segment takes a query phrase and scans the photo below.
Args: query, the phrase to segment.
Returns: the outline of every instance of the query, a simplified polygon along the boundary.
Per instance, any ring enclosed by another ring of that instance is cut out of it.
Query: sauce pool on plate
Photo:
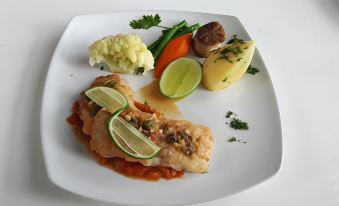
[[[165,117],[175,119],[181,119],[182,115],[182,114],[179,109],[176,105],[177,102],[181,100],[182,99],[170,99],[162,95],[159,88],[159,81],[160,80],[156,79],[154,80],[137,91],[136,95],[139,102],[144,102],[148,104],[162,112],[163,112]]]

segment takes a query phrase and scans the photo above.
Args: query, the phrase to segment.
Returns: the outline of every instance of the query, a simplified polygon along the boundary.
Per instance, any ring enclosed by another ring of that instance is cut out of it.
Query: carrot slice
[[[187,56],[188,53],[190,48],[192,37],[192,33],[188,33],[188,34],[183,35],[176,38],[170,41],[166,46],[159,57],[155,65],[154,76],[154,77],[159,78],[164,70],[166,69],[167,65],[171,63],[174,60],[181,57]]]

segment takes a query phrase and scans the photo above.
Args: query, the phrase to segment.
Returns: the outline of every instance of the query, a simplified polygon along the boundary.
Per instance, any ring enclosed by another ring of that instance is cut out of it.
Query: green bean
[[[185,20],[176,25],[169,30],[162,39],[161,41],[155,50],[153,54],[154,59],[157,60],[158,57],[164,48],[167,44],[172,38],[179,28],[183,27],[183,26],[187,25],[187,22]]]
[[[198,23],[196,24],[195,24],[189,27],[182,31],[178,32],[174,35],[172,39],[173,39],[185,34],[190,33],[200,28],[200,24]]]
[[[160,36],[157,40],[147,47],[149,51],[150,49],[150,51],[153,50],[157,45],[158,47],[158,45],[163,37],[164,36]]]
[[[200,26],[198,22],[197,24],[195,24],[180,31],[178,30],[172,38],[173,39],[185,34],[190,33],[196,30],[201,27]],[[162,36],[161,36],[154,42],[150,45],[148,47],[149,50],[151,51],[155,49],[155,46],[156,48],[164,36],[163,34]]]
[[[165,35],[155,50],[153,54],[154,59],[157,60],[158,57],[166,45],[171,39],[172,37],[178,29],[178,28],[179,27],[175,26],[171,28],[169,32]]]
[[[163,30],[163,34],[154,42],[150,45],[148,46],[148,50],[152,51],[153,54],[155,52],[153,52],[159,44],[166,34],[170,29],[165,29],[167,30]],[[179,29],[184,27],[188,24],[187,23],[185,20],[176,25],[177,27],[178,25]]]

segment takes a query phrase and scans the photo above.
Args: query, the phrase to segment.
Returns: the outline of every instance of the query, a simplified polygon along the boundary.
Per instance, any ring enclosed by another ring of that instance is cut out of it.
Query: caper
[[[168,144],[172,144],[176,142],[177,142],[178,139],[177,138],[176,134],[172,133],[171,133],[167,135],[166,138],[166,143]]]
[[[142,133],[147,136],[149,136],[147,137],[151,136],[151,132],[146,130],[143,130]]]
[[[150,130],[151,128],[152,120],[144,120],[142,125],[142,129],[146,130]]]
[[[192,144],[188,145],[186,145],[184,149],[184,153],[187,155],[189,155],[193,153],[194,152],[194,148]]]
[[[167,124],[163,124],[158,128],[162,130],[164,134],[167,133],[168,129],[168,125]]]
[[[138,123],[138,119],[136,117],[132,116],[130,121],[129,122],[131,125],[138,129],[139,127]]]

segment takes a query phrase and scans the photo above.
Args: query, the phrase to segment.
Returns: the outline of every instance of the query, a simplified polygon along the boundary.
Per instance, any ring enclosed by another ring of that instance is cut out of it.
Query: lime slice
[[[201,81],[202,77],[202,69],[201,64],[197,61],[193,59],[184,57],[185,58],[179,58],[175,60],[167,66],[161,77],[160,82],[160,90],[162,94],[169,98],[180,98],[188,95],[198,86]]]
[[[124,109],[120,109],[113,114],[108,121],[107,126],[108,131],[114,143],[124,152],[128,155],[135,158],[140,159],[147,159],[151,158],[157,154],[160,150],[160,148],[137,129],[123,119],[118,116]]]
[[[100,87],[95,87],[86,91],[85,94],[94,102],[100,106],[104,108],[105,108],[112,113],[113,113],[122,108],[125,109],[127,108],[128,104],[127,100],[121,93],[116,90],[109,87],[99,86]]]

